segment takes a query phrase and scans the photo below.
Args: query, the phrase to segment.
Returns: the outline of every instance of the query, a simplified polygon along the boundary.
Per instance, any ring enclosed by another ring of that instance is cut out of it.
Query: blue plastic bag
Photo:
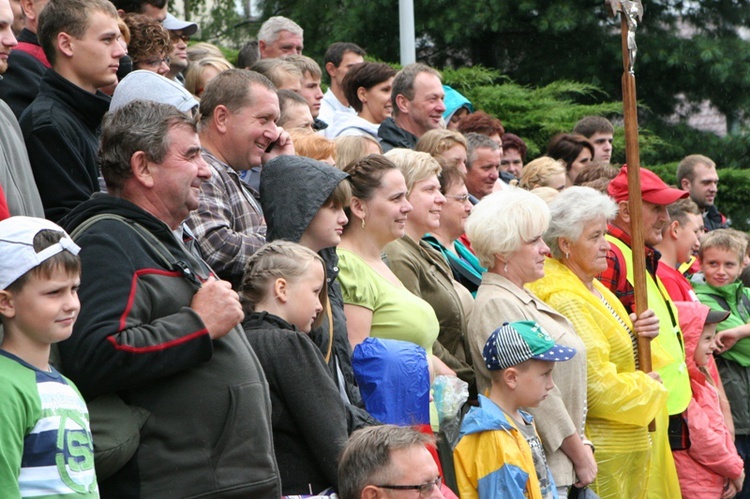
[[[424,349],[413,343],[402,341],[369,337],[355,347],[352,357],[353,370],[367,411],[374,417],[384,423],[404,426],[426,424],[430,423],[429,401],[430,393],[430,380],[427,357]]]

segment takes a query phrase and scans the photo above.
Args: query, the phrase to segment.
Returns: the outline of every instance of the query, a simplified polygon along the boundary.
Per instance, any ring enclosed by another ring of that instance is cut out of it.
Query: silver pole
[[[399,0],[400,40],[400,55],[402,67],[415,62],[416,62],[415,40],[413,0]]]

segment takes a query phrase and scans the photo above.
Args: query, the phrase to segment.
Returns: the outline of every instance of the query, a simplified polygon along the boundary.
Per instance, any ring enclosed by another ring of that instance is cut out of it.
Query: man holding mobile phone
[[[207,86],[201,98],[200,137],[204,158],[211,168],[212,178],[202,184],[198,209],[192,212],[187,220],[207,261],[222,279],[230,281],[234,288],[238,288],[248,258],[265,242],[266,226],[260,206],[251,188],[240,179],[239,172],[260,166],[276,156],[296,154],[289,134],[275,124],[280,112],[276,89],[270,80],[258,73],[242,69],[233,69],[221,73]]]

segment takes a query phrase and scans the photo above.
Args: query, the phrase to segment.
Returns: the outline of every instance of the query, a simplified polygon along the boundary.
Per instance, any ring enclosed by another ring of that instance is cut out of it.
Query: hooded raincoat
[[[527,286],[539,297],[570,320],[586,347],[588,410],[586,424],[586,435],[595,444],[598,475],[592,487],[601,498],[640,498],[646,496],[651,452],[651,445],[647,425],[660,413],[665,414],[667,391],[663,386],[641,371],[636,371],[634,348],[629,333],[602,301],[588,290],[580,279],[568,268],[556,260],[548,258],[545,264],[545,277]],[[621,302],[604,285],[594,280],[594,287],[613,310],[628,327],[633,327]]]
[[[688,450],[673,451],[682,493],[684,499],[698,499],[720,497],[724,489],[725,479],[737,479],[743,471],[744,464],[736,449],[721,412],[718,392],[705,366],[698,366],[693,358],[709,309],[705,305],[689,302],[677,302],[681,326],[684,333],[686,357],[693,396],[687,410],[687,417],[691,446]]]

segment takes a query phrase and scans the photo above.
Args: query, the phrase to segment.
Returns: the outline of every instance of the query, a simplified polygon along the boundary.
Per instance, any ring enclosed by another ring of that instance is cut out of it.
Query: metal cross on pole
[[[632,260],[636,315],[640,316],[648,307],[646,284],[645,249],[642,215],[642,202],[640,180],[640,165],[638,135],[638,123],[634,66],[637,52],[636,37],[636,30],[644,12],[640,0],[605,0],[613,15],[620,13],[621,22],[623,66],[622,85],[626,148],[626,160],[627,164],[629,209],[632,244]],[[651,372],[651,355],[650,340],[638,337],[638,357],[641,371]]]

